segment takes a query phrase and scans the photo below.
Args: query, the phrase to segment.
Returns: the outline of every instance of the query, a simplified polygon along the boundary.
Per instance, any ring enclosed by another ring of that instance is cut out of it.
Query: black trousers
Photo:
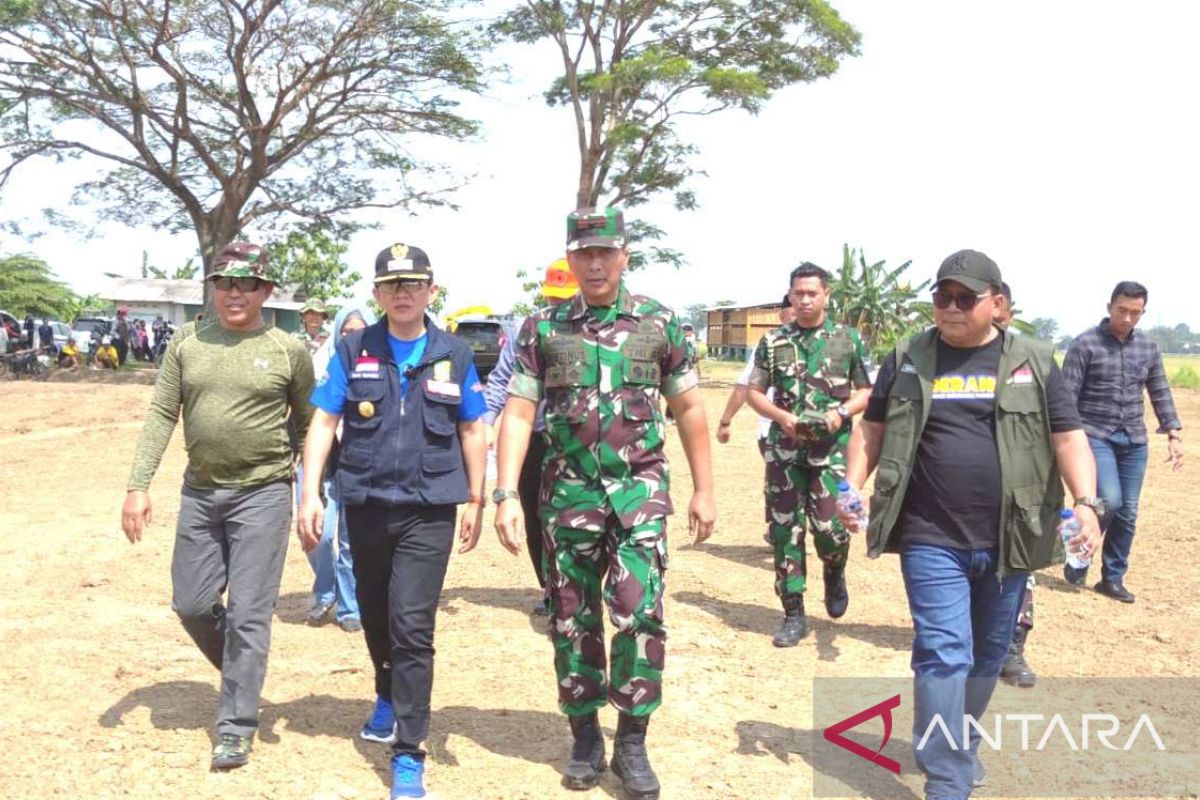
[[[542,475],[542,465],[546,450],[544,433],[534,433],[531,437],[529,446],[519,478],[518,486],[519,500],[525,517],[526,544],[540,587],[545,588],[543,557],[542,521],[540,516],[539,497]]]
[[[392,700],[396,715],[397,736],[392,749],[397,753],[421,755],[420,742],[428,737],[434,654],[433,644],[437,607],[454,539],[456,506],[385,506],[369,505],[347,505],[346,514],[362,626],[375,672],[376,694]]]

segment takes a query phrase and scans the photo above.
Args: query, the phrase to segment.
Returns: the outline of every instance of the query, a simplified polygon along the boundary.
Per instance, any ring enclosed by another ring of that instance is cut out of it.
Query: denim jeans
[[[901,551],[901,567],[914,627],[911,664],[914,674],[914,756],[926,779],[925,792],[928,800],[961,800],[970,796],[973,786],[973,754],[979,746],[978,733],[972,731],[968,748],[960,741],[964,714],[982,719],[1006,656],[1029,573],[1016,571],[997,579],[997,549],[969,550],[912,544]],[[959,745],[955,747],[938,733],[924,737],[938,715]]]
[[[312,589],[314,605],[329,606],[336,603],[336,621],[360,618],[355,592],[355,581],[353,571],[353,561],[343,506],[332,496],[332,482],[326,481],[323,486],[326,503],[321,537],[316,547],[306,554],[315,576]],[[297,506],[301,503],[300,490],[303,484],[303,468],[299,468],[297,483]],[[335,538],[337,545],[335,553]]]
[[[1139,500],[1148,460],[1148,444],[1133,444],[1125,431],[1117,431],[1105,439],[1087,437],[1096,462],[1098,491],[1109,509],[1100,524],[1105,535],[1102,553],[1102,576],[1104,580],[1115,583],[1122,582],[1128,567],[1128,560],[1135,531]],[[1076,579],[1086,576],[1087,570],[1072,570],[1068,567],[1068,575]]]

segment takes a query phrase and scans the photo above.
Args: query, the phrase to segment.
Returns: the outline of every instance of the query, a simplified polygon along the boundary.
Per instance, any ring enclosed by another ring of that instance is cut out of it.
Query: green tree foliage
[[[177,267],[172,271],[149,264],[149,257],[147,252],[143,249],[141,272],[142,278],[195,280],[198,270],[194,258],[189,257],[184,264]]]
[[[515,316],[526,317],[532,314],[543,302],[541,291],[542,281],[535,276],[530,275],[529,271],[524,268],[519,268],[516,273],[516,277],[521,283],[522,298],[512,304],[509,313]]]
[[[1155,326],[1145,331],[1146,335],[1157,343],[1161,352],[1171,354],[1200,353],[1200,335],[1192,332],[1187,324],[1180,323],[1174,326]]]
[[[42,260],[30,254],[19,254],[0,258],[0,307],[19,317],[30,311],[36,317],[74,319],[70,315],[75,297],[67,286],[53,277],[50,267]]]
[[[679,137],[678,123],[683,119],[710,115],[733,107],[756,114],[776,90],[795,83],[814,81],[834,74],[841,59],[858,54],[860,34],[824,0],[757,0],[747,3],[724,0],[632,0],[593,2],[574,0],[525,0],[493,25],[494,32],[525,44],[546,41],[560,55],[563,71],[544,94],[548,104],[567,106],[574,115],[580,169],[574,197],[577,206],[615,205],[634,207],[661,193],[671,193],[677,209],[695,209],[696,197],[686,184],[695,171],[690,162],[696,148]],[[681,263],[681,253],[652,244],[630,261],[634,268],[649,262]],[[641,221],[629,228],[630,241],[660,241],[663,230]]]
[[[1031,329],[1031,335],[1038,339],[1052,342],[1056,340],[1059,326],[1057,320],[1050,318],[1040,318],[1035,318],[1029,322]]]
[[[31,159],[88,156],[108,169],[77,186],[76,199],[97,209],[96,219],[195,232],[206,275],[217,250],[244,230],[297,222],[338,220],[356,210],[445,202],[443,194],[422,187],[440,168],[417,161],[408,148],[416,136],[462,138],[474,133],[475,124],[454,113],[454,93],[479,89],[479,40],[446,20],[453,0],[428,0],[420,4],[390,0],[177,0],[171,3],[117,0],[0,0],[0,149],[9,159],[0,174],[0,188],[17,168]]]
[[[351,271],[343,259],[347,248],[344,237],[335,228],[317,225],[291,231],[285,239],[268,245],[269,258],[267,274],[278,285],[294,286],[307,297],[331,301],[351,297],[353,287],[361,278],[359,273]]]
[[[918,300],[919,294],[931,285],[929,279],[915,286],[903,276],[912,263],[908,260],[895,269],[887,267],[885,260],[869,264],[864,253],[844,245],[841,266],[832,279],[831,312],[835,321],[856,329],[874,356],[881,357],[891,350],[902,339],[932,324],[933,311],[931,302]]]

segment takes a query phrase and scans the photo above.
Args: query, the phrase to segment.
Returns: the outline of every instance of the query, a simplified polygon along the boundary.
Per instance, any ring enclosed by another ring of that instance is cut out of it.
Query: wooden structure
[[[707,332],[707,344],[709,357],[744,360],[766,332],[779,326],[779,302],[746,306],[713,307],[706,310]]]

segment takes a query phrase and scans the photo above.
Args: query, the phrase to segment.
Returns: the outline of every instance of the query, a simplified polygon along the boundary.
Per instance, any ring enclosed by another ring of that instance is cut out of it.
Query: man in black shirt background
[[[929,800],[965,799],[984,778],[978,756],[978,730],[966,742],[950,743],[940,736],[924,737],[937,716],[950,731],[962,731],[964,714],[982,719],[1007,653],[1029,572],[1052,562],[1064,479],[1072,494],[1083,530],[1072,545],[1094,551],[1101,537],[1095,512],[1095,467],[1077,414],[1048,346],[1008,334],[993,323],[1002,302],[1000,269],[984,254],[966,249],[949,256],[940,267],[933,295],[935,328],[903,341],[882,365],[861,425],[855,429],[848,451],[847,482],[859,489],[878,464],[868,532],[868,555],[898,552],[914,628],[911,663],[914,673],[914,752],[924,776]]]

